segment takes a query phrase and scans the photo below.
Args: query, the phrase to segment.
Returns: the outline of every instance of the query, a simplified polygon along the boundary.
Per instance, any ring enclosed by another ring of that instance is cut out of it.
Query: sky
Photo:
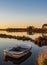
[[[13,27],[25,27],[31,25],[32,26],[33,25],[35,27],[40,27],[45,23],[46,25],[47,21],[47,0],[0,0],[0,28]]]

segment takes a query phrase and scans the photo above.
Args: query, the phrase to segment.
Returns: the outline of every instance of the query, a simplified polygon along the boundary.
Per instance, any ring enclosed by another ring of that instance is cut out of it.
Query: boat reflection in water
[[[13,63],[13,64],[17,64],[18,65],[25,61],[26,60],[30,57],[32,53],[30,51],[28,54],[18,59],[7,56],[4,58],[4,61],[7,62],[9,61]]]

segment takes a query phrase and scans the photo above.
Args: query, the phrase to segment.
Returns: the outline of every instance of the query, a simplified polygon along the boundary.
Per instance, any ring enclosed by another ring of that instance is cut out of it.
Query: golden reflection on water
[[[0,34],[3,34],[15,36],[26,36],[31,38],[34,39],[37,37],[42,36],[42,34],[36,33],[38,34],[34,33],[32,36],[32,34],[30,35],[26,32],[10,32],[4,31],[0,31]]]
[[[38,64],[41,65],[47,65],[47,49],[46,49],[42,51],[41,51],[38,57]]]
[[[24,36],[28,33],[24,32],[10,32],[4,31],[0,31],[0,34],[4,34],[16,36]]]

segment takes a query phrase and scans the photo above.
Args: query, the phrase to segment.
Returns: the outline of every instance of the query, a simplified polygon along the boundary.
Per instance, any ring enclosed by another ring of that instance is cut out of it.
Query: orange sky
[[[19,0],[12,1],[14,0],[10,1],[12,0],[5,1],[7,0],[0,0],[0,28],[4,28],[13,27],[25,27],[29,26],[40,27],[38,28],[42,27],[43,24],[47,24],[47,0],[45,0],[45,2],[41,0],[39,1],[35,0],[37,1],[33,0],[27,0],[29,1],[25,0],[23,0],[17,1]]]
[[[15,28],[13,27],[18,28],[25,28],[29,26],[33,26],[39,28],[41,28],[43,24],[39,25],[39,23],[37,24],[32,25],[34,24],[16,24],[18,25],[13,24],[7,25],[8,24],[4,25],[0,25],[0,29],[3,28],[3,29],[6,28]]]

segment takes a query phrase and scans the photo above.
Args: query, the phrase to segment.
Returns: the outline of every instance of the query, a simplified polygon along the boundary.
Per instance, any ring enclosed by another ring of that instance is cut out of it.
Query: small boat
[[[31,46],[23,45],[19,45],[19,46],[11,48],[4,50],[4,56],[6,57],[7,56],[12,57],[17,59],[20,58],[25,55],[29,53],[32,47]]]
[[[4,57],[4,61],[7,62],[9,61],[13,63],[14,64],[20,65],[22,63],[30,57],[32,53],[30,51],[28,54],[18,59],[7,56],[8,57]]]

